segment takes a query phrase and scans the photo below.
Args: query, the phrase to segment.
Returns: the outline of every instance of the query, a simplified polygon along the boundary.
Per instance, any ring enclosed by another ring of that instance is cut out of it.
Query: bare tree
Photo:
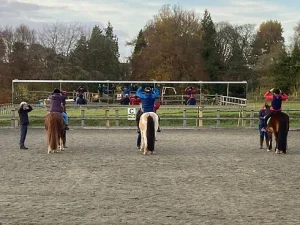
[[[11,26],[7,26],[1,30],[1,35],[3,42],[5,46],[5,56],[7,62],[8,60],[8,56],[12,53],[13,49],[13,46],[15,42],[15,37],[13,28]]]
[[[65,23],[57,22],[50,25],[45,25],[43,32],[39,33],[39,39],[41,43],[44,47],[49,48],[53,50],[58,54],[62,54],[68,57],[72,49],[74,49],[76,43],[80,38],[81,34],[85,31],[84,30],[80,23]]]
[[[16,42],[20,42],[26,45],[27,46],[34,44],[36,41],[36,31],[32,29],[32,31],[28,26],[24,25],[20,25],[20,26],[16,28],[14,33]]]

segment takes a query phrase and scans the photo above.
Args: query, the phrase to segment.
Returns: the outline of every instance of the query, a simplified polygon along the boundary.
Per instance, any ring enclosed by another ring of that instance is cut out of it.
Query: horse
[[[52,152],[57,152],[58,147],[60,151],[64,150],[63,140],[64,140],[65,125],[63,119],[62,114],[58,112],[49,112],[45,117],[45,129],[47,133],[47,138],[48,154]]]
[[[274,132],[275,140],[275,153],[278,154],[282,153],[286,154],[287,144],[287,137],[289,129],[289,116],[285,113],[279,111],[272,114],[268,122],[266,130],[267,134],[267,143],[268,151],[272,151],[272,135]],[[266,107],[266,114],[270,114],[270,107]]]
[[[150,151],[152,155],[154,152],[156,137],[157,132],[159,125],[159,121],[158,116],[156,113],[152,112],[146,112],[148,113],[143,113],[140,118],[139,126],[141,134],[141,147],[140,151],[143,151],[143,154],[146,155],[148,151]]]

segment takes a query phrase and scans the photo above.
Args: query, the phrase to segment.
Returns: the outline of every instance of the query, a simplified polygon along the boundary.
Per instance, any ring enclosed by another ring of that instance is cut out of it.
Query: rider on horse
[[[50,97],[50,112],[58,112],[62,113],[63,118],[66,125],[66,130],[69,130],[68,125],[68,116],[65,112],[65,96],[63,96],[61,90],[57,88],[56,87],[53,91],[53,92]]]
[[[281,109],[282,101],[286,101],[288,99],[288,95],[287,95],[281,91],[282,90],[272,88],[272,89],[266,92],[264,96],[265,99],[269,101],[271,101],[271,106],[270,108],[271,112],[267,115],[265,117],[264,124],[264,128],[261,129],[266,130],[268,120],[274,113],[281,112]],[[273,92],[273,94],[270,93]]]
[[[139,121],[142,114],[148,112],[155,112],[155,98],[159,96],[159,90],[156,88],[154,88],[154,94],[150,87],[147,87],[144,89],[145,93],[144,95],[142,92],[143,87],[141,87],[137,90],[136,95],[141,99],[142,103],[142,106],[140,112],[137,113],[136,119],[138,130],[139,136],[138,134],[137,146],[140,147],[141,141],[141,136],[139,128]]]

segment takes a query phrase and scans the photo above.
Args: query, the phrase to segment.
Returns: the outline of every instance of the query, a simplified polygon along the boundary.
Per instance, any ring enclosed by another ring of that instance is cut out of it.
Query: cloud
[[[102,28],[109,20],[114,28],[115,32],[119,38],[120,52],[122,57],[130,55],[130,47],[126,47],[125,43],[133,38],[138,34],[139,30],[145,26],[147,22],[153,18],[153,17],[164,4],[178,4],[188,10],[195,10],[201,16],[206,8],[211,14],[214,22],[227,21],[236,24],[242,24],[249,23],[258,25],[262,22],[271,19],[276,19],[282,22],[285,37],[289,36],[293,34],[293,28],[298,20],[299,10],[290,3],[289,5],[279,0],[205,0],[201,1],[187,0],[163,0],[85,0],[0,0],[0,25],[16,25],[23,23],[30,25],[37,26],[58,21],[67,22],[77,21],[92,27],[98,23]]]

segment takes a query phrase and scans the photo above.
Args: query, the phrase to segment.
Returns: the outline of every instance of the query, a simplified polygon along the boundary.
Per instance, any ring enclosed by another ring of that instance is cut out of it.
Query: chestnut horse
[[[281,152],[285,154],[287,149],[287,137],[289,129],[289,116],[285,113],[284,113],[280,111],[278,112],[273,112],[273,113],[270,118],[267,125],[268,147],[268,151],[272,150],[272,134],[274,134],[275,138],[275,152],[276,154],[280,154]],[[269,106],[266,111],[267,115],[270,111]]]
[[[45,117],[45,127],[47,134],[47,140],[48,154],[52,152],[57,152],[58,147],[61,152],[64,149],[63,146],[63,141],[64,137],[65,127],[63,119],[62,114],[58,112],[49,112]]]
[[[140,118],[139,126],[141,134],[141,151],[143,151],[143,153],[145,156],[149,150],[151,154],[155,152],[154,151],[155,144],[157,131],[159,126],[159,121],[158,116],[156,113],[152,112],[146,112],[148,113],[143,113]]]

